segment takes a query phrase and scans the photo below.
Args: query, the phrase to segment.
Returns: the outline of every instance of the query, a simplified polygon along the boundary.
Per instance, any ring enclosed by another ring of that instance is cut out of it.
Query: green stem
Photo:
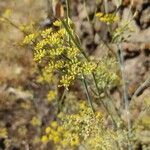
[[[68,18],[71,18],[70,7],[70,0],[66,0],[67,13],[67,17],[66,15],[67,19],[67,24],[68,22]]]
[[[122,124],[124,121],[121,117],[121,115],[120,111],[116,108],[113,97],[112,97],[108,91],[105,92],[105,93],[107,96],[111,101],[113,108],[114,106],[115,112],[116,112],[118,117]],[[126,127],[126,129],[127,129],[127,128]]]
[[[64,98],[66,94],[67,90],[65,89],[64,89],[62,94],[59,100],[59,96],[57,99],[57,107],[58,105],[57,112],[57,116],[61,111],[61,110]]]
[[[86,92],[88,102],[94,114],[95,111],[92,103],[91,97],[89,93],[87,82],[85,77],[83,73],[83,81]]]
[[[101,103],[105,109],[107,113],[111,118],[114,124],[115,128],[117,128],[117,124],[115,120],[107,107],[103,101],[101,100],[99,88],[97,83],[96,78],[94,73],[92,73],[93,78],[94,82],[98,95],[99,99]]]
[[[80,51],[85,58],[89,61],[89,59],[86,54],[82,49],[80,46],[78,39],[74,37],[72,33],[69,28],[69,27],[64,20],[61,20],[62,23],[64,27],[69,35],[71,39]]]
[[[6,21],[12,26],[17,29],[21,32],[26,35],[27,35],[29,34],[19,28],[20,27],[7,18],[3,16],[0,17],[2,18]]]
[[[126,82],[127,80],[125,75],[125,71],[123,70],[125,70],[124,59],[123,54],[121,48],[121,47],[118,43],[117,47],[118,45],[118,56],[120,67],[122,77],[123,85],[123,97],[125,105],[125,110],[127,115],[128,131],[128,150],[132,150],[132,147],[130,139],[131,135],[131,126],[130,111],[129,105],[128,94],[128,87]]]
[[[147,88],[150,86],[150,76],[136,89],[136,90],[131,98],[131,102],[132,100],[133,99],[139,95],[141,93]]]

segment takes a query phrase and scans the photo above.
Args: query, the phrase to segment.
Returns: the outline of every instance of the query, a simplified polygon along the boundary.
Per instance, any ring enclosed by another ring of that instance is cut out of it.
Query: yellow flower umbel
[[[96,17],[98,17],[98,19],[102,22],[109,24],[111,24],[117,21],[118,19],[118,18],[115,14],[109,13],[111,14],[105,14],[100,12],[96,14]]]
[[[32,33],[33,34],[30,34],[24,38],[23,44],[33,44],[34,39],[35,41],[36,35]]]
[[[55,30],[52,28],[47,29],[43,31],[39,31],[38,33],[26,36],[23,43],[26,44],[32,44],[33,47],[34,45],[34,60],[41,66],[45,66],[43,67],[42,68],[42,75],[38,79],[39,82],[45,82],[52,83],[52,81],[54,77],[58,78],[59,82],[59,87],[63,86],[67,89],[69,89],[69,86],[73,83],[76,78],[81,79],[82,74],[87,75],[91,74],[94,70],[96,68],[96,64],[94,62],[90,61],[89,62],[84,58],[82,53],[79,49],[74,43],[69,36],[66,30],[63,26],[61,22],[61,21],[57,20],[52,24],[58,28]],[[51,91],[48,96],[48,100],[51,101],[55,98]],[[72,23],[70,19],[67,20],[63,20],[70,24],[69,25],[71,33],[73,33],[73,31],[71,28]]]
[[[41,124],[41,120],[39,118],[35,117],[33,117],[30,123],[34,126],[40,126]]]
[[[52,91],[49,91],[47,96],[48,102],[49,102],[53,101],[56,97],[57,95],[56,91],[50,90]]]
[[[58,122],[54,121],[45,129],[45,133],[43,137],[43,139],[47,140],[53,142],[54,146],[54,149],[59,150],[59,149],[63,150],[68,149],[77,149],[82,145],[84,145],[85,149],[91,150],[98,150],[100,149],[105,150],[106,148],[109,150],[116,149],[118,148],[116,142],[116,141],[125,142],[126,142],[125,137],[126,136],[124,131],[120,130],[115,131],[111,128],[107,127],[106,129],[106,126],[102,112],[98,111],[95,113],[92,112],[91,108],[86,105],[86,102],[81,101],[83,102],[79,102],[77,112],[72,113],[68,114],[62,113],[59,114],[59,120]]]
[[[60,84],[59,87],[63,86],[68,90],[69,85],[74,81],[74,76],[72,75],[73,76],[69,75],[71,76],[67,75],[62,76],[62,79],[60,80]]]
[[[43,137],[42,135],[41,142],[43,143],[47,143],[49,141],[47,136],[45,134]]]
[[[41,142],[45,143],[46,142],[51,141],[55,143],[53,144],[57,144],[60,143],[61,139],[62,141],[63,127],[57,125],[59,124],[55,121],[51,121],[53,122],[49,125],[51,126],[48,126],[45,130],[45,135],[42,136]]]

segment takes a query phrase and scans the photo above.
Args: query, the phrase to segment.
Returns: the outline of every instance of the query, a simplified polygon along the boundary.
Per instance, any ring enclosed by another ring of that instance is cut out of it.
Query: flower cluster
[[[117,68],[117,63],[115,59],[111,58],[111,59],[104,58],[104,59],[100,61],[97,68],[95,73],[96,75],[96,81],[97,79],[99,89],[102,90],[103,93],[103,90],[112,88],[114,86],[119,84],[120,80],[119,75],[117,73],[118,69],[117,71],[118,66]]]
[[[41,124],[41,120],[39,118],[35,117],[34,116],[30,122],[33,126],[40,126]]]
[[[104,14],[100,12],[96,14],[96,17],[98,17],[98,19],[102,22],[109,24],[116,22],[118,19],[118,17],[114,14]]]
[[[56,97],[57,94],[56,91],[52,90],[48,92],[47,96],[48,102],[49,102],[53,101]]]
[[[67,89],[73,82],[76,78],[80,78],[82,74],[87,75],[91,74],[94,69],[96,68],[96,64],[92,61],[88,61],[84,59],[79,49],[69,37],[68,33],[66,31],[61,22],[57,20],[57,21],[52,24],[58,28],[56,29],[50,28],[43,31],[39,31],[39,33],[33,34],[33,33],[25,37],[23,44],[32,44],[34,47],[34,60],[41,65],[43,64],[44,68],[42,69],[42,73],[43,72],[41,81],[44,81],[51,82],[53,76],[57,74],[59,78],[60,82],[59,83],[59,87],[63,86]],[[71,33],[72,32],[73,34],[73,31],[70,26]],[[69,25],[71,25],[71,21],[69,21]]]
[[[33,34],[30,34],[24,38],[23,44],[28,44],[31,43],[29,44],[33,43],[33,42],[36,37],[36,35],[32,33]]]
[[[50,141],[54,143],[55,147],[55,149],[74,149],[78,148],[83,145],[86,149],[91,149],[96,150],[100,149],[105,150],[106,148],[109,150],[116,149],[117,145],[113,144],[118,140],[122,141],[124,136],[120,136],[119,129],[117,132],[108,127],[106,130],[104,123],[104,118],[102,113],[101,112],[97,112],[94,114],[91,109],[87,106],[85,102],[80,102],[78,110],[78,112],[74,113],[67,114],[61,113],[59,115],[59,123],[55,121],[54,121],[45,129],[45,133],[40,140],[44,143],[46,143]]]
[[[94,130],[93,122],[96,126],[96,124],[100,127],[103,121],[103,118],[101,113],[99,112],[98,111],[95,115],[92,111],[91,108],[87,106],[85,102],[80,102],[79,107],[78,113],[68,115],[68,114],[63,116],[63,118],[61,115],[60,120],[61,118],[64,126],[65,126],[66,130],[68,130],[73,133],[78,133],[78,136],[85,141],[91,136],[93,136],[91,135],[95,133],[94,132],[93,128]]]
[[[43,143],[48,143],[46,142],[51,141],[55,144],[58,144],[62,146],[63,148],[71,146],[69,147],[73,147],[79,145],[79,136],[78,138],[77,134],[73,133],[67,131],[63,125],[59,125],[56,121],[53,121],[50,126],[48,126],[45,130],[45,135],[42,136],[41,141]]]

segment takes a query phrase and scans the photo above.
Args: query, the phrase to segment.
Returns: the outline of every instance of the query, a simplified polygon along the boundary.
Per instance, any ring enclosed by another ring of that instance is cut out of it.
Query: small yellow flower
[[[51,34],[52,30],[52,28],[48,28],[50,29],[47,29],[41,32],[41,36],[44,38],[45,38],[49,35]]]
[[[111,14],[104,14],[100,12],[96,14],[96,17],[98,17],[100,21],[104,22],[108,24],[116,22],[118,19],[118,18],[115,14],[109,13]]]
[[[59,126],[57,130],[59,132],[57,133],[62,133],[63,131],[63,127]]]
[[[78,146],[79,144],[79,137],[78,136],[73,134],[71,140],[70,144],[72,145],[70,146]]]
[[[48,134],[51,132],[51,128],[49,127],[48,126],[45,130],[45,133]]]
[[[80,106],[80,108],[82,111],[86,109],[87,109],[87,107],[85,101],[81,102],[79,106]]]
[[[45,134],[43,137],[42,135],[41,142],[43,143],[47,143],[48,142],[48,138]]]
[[[37,51],[36,52],[34,56],[34,61],[42,62],[41,61],[43,57],[44,59],[44,57],[46,54],[46,50],[44,48],[43,50],[41,49]]]
[[[36,37],[36,35],[34,34],[30,34],[24,38],[23,44],[32,44],[34,40]]]
[[[66,34],[66,30],[63,28],[62,28],[57,32],[60,37],[62,37]]]
[[[57,94],[56,91],[50,90],[52,91],[49,91],[47,96],[48,102],[50,102],[54,100],[55,99]]]
[[[65,131],[63,135],[64,139],[68,137],[69,137],[70,134],[69,131]]]
[[[63,139],[61,142],[61,143],[64,147],[68,145],[68,140],[67,139]]]
[[[61,80],[60,81],[61,85],[58,85],[60,86],[58,87],[63,86],[68,90],[69,85],[72,83],[75,78],[73,75],[63,75]]]
[[[85,62],[82,64],[83,72],[83,73],[87,75],[87,74],[91,74],[96,67],[96,64],[93,62]]]
[[[57,20],[52,24],[55,26],[60,27],[62,25],[61,21]]]
[[[53,140],[55,144],[59,142],[60,141],[60,137],[59,136],[55,136],[53,139]]]
[[[45,39],[43,40],[40,41],[40,43],[39,41],[35,47],[35,52],[39,50],[44,49],[44,46],[46,46],[47,42]]]
[[[39,118],[35,117],[33,117],[31,121],[31,124],[34,126],[40,126],[41,124],[41,120]]]
[[[53,135],[51,134],[49,134],[48,137],[49,140],[52,140],[53,139]]]
[[[67,55],[69,58],[73,58],[77,56],[79,53],[79,49],[75,47],[69,47],[67,50]]]
[[[64,67],[64,61],[63,60],[60,60],[56,61],[55,67],[56,69],[60,69]]]
[[[58,126],[57,122],[55,121],[54,120],[51,124],[52,127],[55,128]]]
[[[51,49],[49,53],[51,57],[53,57],[58,56],[62,54],[64,50],[64,48],[60,47],[62,48]]]

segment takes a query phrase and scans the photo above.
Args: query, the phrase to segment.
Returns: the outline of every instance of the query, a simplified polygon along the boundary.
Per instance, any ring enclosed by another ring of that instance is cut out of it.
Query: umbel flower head
[[[82,74],[87,75],[91,73],[96,67],[96,65],[94,62],[84,59],[79,49],[69,37],[69,36],[66,30],[60,20],[57,20],[52,24],[58,28],[58,30],[53,30],[53,28],[50,28],[43,31],[39,31],[39,32],[35,34],[33,33],[25,37],[23,43],[26,44],[33,46],[34,50],[34,60],[39,64],[43,64],[44,68],[42,70],[42,76],[43,76],[41,81],[45,80],[43,81],[51,82],[53,76],[57,74],[58,74],[59,80],[59,86],[63,86],[68,89],[68,88],[78,76],[79,79]],[[64,20],[68,25],[71,32],[71,33],[75,33],[71,27],[72,23],[70,19],[68,20]]]
[[[40,138],[42,143],[53,142],[54,145],[56,150],[59,149],[65,150],[66,149],[77,149],[81,146],[84,145],[85,149],[100,150],[105,150],[106,148],[109,150],[116,149],[117,145],[115,144],[116,140],[125,140],[124,136],[122,136],[122,135],[124,131],[117,131],[113,130],[110,128],[106,128],[105,126],[103,113],[98,111],[94,114],[91,109],[92,108],[88,107],[84,101],[82,101],[78,103],[78,111],[75,113],[65,113],[61,112],[58,116],[59,117],[59,121],[58,122],[54,121],[52,121],[50,125],[46,127],[44,135]]]
[[[109,24],[116,22],[118,19],[118,18],[115,14],[111,13],[107,14],[104,14],[100,12],[96,14],[96,17],[98,17],[98,19],[102,22]]]

